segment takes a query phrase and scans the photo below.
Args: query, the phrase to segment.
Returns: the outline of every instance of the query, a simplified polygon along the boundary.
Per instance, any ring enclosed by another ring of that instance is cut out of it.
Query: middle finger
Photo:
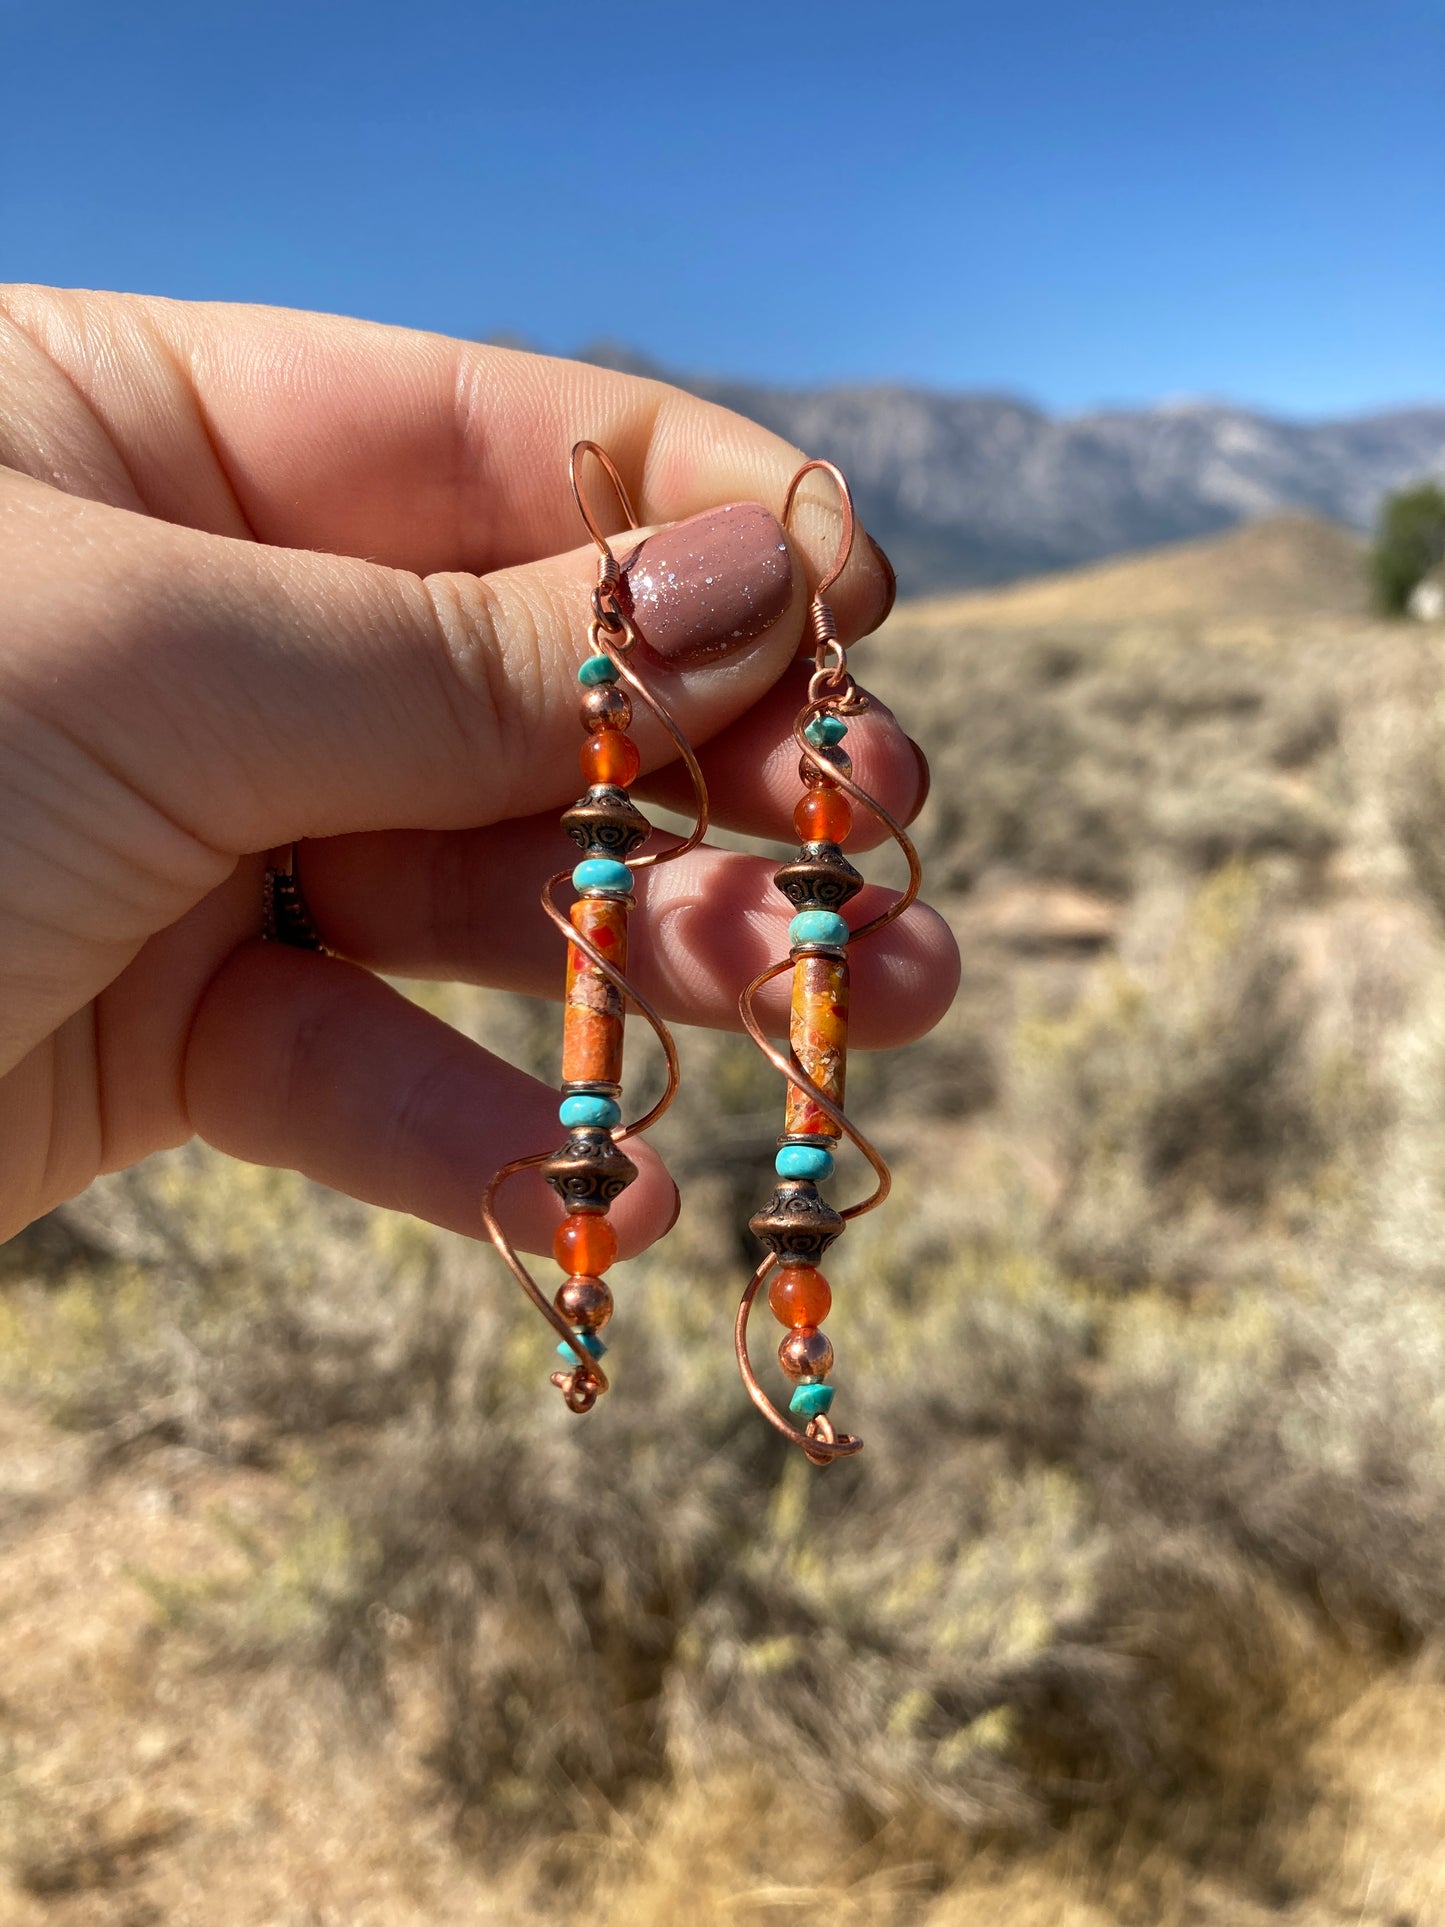
[[[459,980],[556,998],[562,990],[563,946],[539,907],[538,894],[549,873],[570,867],[568,847],[552,816],[467,831],[369,833],[306,844],[300,858],[305,889],[325,940],[344,955],[390,974]],[[629,942],[629,975],[670,1021],[738,1029],[737,995],[749,980],[786,953],[788,908],[771,882],[777,861],[703,846],[683,859],[639,872]],[[918,904],[859,948],[853,960],[853,1042],[860,1048],[891,1047],[925,1033],[946,1011],[958,983],[958,953],[947,924],[929,906]],[[776,981],[760,999],[760,1014],[778,1033],[786,1028],[788,986]],[[870,885],[849,906],[854,925],[876,915],[898,894]]]

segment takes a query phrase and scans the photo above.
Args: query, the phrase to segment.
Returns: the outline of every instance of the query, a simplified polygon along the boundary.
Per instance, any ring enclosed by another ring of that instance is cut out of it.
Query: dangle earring
[[[767,1204],[750,1219],[750,1228],[769,1249],[743,1291],[734,1329],[737,1360],[748,1393],[766,1419],[819,1466],[861,1450],[862,1439],[835,1431],[828,1416],[834,1399],[832,1344],[821,1329],[832,1302],[831,1288],[819,1268],[825,1252],[850,1221],[881,1205],[892,1185],[888,1164],[844,1114],[849,991],[849,949],[898,919],[917,897],[922,874],[914,844],[888,811],[853,781],[851,759],[841,746],[851,718],[865,712],[870,702],[850,675],[825,594],[842,572],[853,546],[854,514],[847,482],[833,463],[804,462],[789,486],[782,519],[786,528],[803,477],[816,470],[832,477],[843,503],[843,534],[837,557],[813,595],[810,612],[816,664],[793,728],[804,791],[793,817],[802,848],[773,878],[792,907],[789,955],[759,974],[739,998],[743,1023],[759,1050],[788,1081],[784,1126],[775,1161],[778,1184]],[[865,808],[888,832],[907,858],[909,874],[905,891],[888,910],[851,930],[840,911],[864,883],[841,849],[851,829],[854,804]],[[786,1330],[777,1356],[791,1389],[786,1417],[762,1388],[747,1353],[749,1317],[756,1295],[767,1281],[769,1307]],[[845,1136],[865,1156],[875,1173],[875,1189],[861,1201],[837,1210],[817,1189],[834,1173],[833,1147]],[[770,1042],[755,1012],[762,987],[790,971],[792,976],[790,1051],[786,1056]]]
[[[627,661],[639,640],[622,571],[588,506],[578,473],[583,456],[593,455],[612,483],[629,528],[638,521],[615,464],[597,443],[583,439],[572,449],[568,474],[581,517],[600,554],[588,633],[591,652],[578,671],[583,745],[579,761],[588,789],[561,817],[562,826],[583,854],[575,868],[554,873],[542,891],[542,909],[567,942],[560,1119],[568,1135],[559,1149],[518,1158],[497,1171],[486,1192],[481,1213],[491,1240],[527,1295],[557,1332],[563,1368],[551,1375],[573,1413],[589,1411],[610,1383],[599,1361],[607,1348],[600,1335],[613,1313],[613,1298],[603,1275],[617,1254],[617,1239],[607,1212],[638,1172],[621,1145],[650,1127],[670,1105],[679,1086],[676,1050],[666,1023],[626,976],[631,883],[637,871],[681,858],[700,843],[708,826],[707,790],[694,753],[672,719]],[[627,732],[633,714],[629,691],[659,720],[677,746],[694,785],[696,821],[687,838],[668,849],[633,857],[653,829],[627,793],[640,768],[639,750]],[[569,1213],[557,1231],[552,1249],[567,1277],[549,1301],[501,1229],[495,1210],[496,1193],[512,1175],[540,1168]],[[625,1010],[629,1003],[643,1015],[662,1045],[667,1067],[664,1093],[643,1117],[623,1126],[620,1102]],[[570,879],[577,893],[569,914],[558,907],[555,891]]]

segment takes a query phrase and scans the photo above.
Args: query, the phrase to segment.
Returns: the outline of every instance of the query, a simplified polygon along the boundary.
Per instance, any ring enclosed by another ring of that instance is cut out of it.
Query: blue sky
[[[1445,0],[1206,0],[1013,0],[1013,4],[756,4],[450,4],[189,4],[0,0],[0,277],[308,306],[475,335],[513,331],[556,353],[605,335],[684,368],[788,382],[879,378],[1019,392],[1057,409],[1208,393],[1309,417],[1445,395]]]

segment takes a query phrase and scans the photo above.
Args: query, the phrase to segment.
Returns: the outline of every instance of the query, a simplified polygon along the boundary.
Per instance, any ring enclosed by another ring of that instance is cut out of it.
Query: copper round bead
[[[627,693],[613,684],[586,689],[581,700],[580,714],[583,726],[589,733],[604,728],[627,729],[632,719],[632,704]]]
[[[812,756],[801,757],[799,765],[799,778],[807,790],[817,790],[835,787],[830,780],[835,773],[850,778],[853,772],[852,758],[841,747],[832,746],[824,750],[815,750]]]
[[[835,1363],[833,1346],[825,1334],[816,1327],[805,1327],[792,1330],[780,1343],[778,1355],[781,1368],[790,1379],[825,1377]]]
[[[610,1320],[615,1306],[611,1292],[604,1281],[595,1277],[577,1275],[568,1279],[557,1291],[554,1302],[559,1313],[570,1326],[598,1332]]]

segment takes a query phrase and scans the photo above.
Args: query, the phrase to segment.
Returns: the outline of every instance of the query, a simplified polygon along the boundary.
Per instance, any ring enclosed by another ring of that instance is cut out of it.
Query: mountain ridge
[[[1445,478],[1445,405],[1422,404],[1318,421],[1291,420],[1222,401],[1176,397],[1148,409],[1108,408],[1063,417],[1019,397],[880,382],[798,388],[679,373],[616,343],[594,343],[580,351],[580,360],[673,383],[753,418],[811,453],[834,458],[848,474],[863,518],[893,559],[904,594],[925,595],[1001,584],[1225,530],[1279,513],[1304,512],[1360,530],[1369,526],[1385,493],[1419,479]]]

